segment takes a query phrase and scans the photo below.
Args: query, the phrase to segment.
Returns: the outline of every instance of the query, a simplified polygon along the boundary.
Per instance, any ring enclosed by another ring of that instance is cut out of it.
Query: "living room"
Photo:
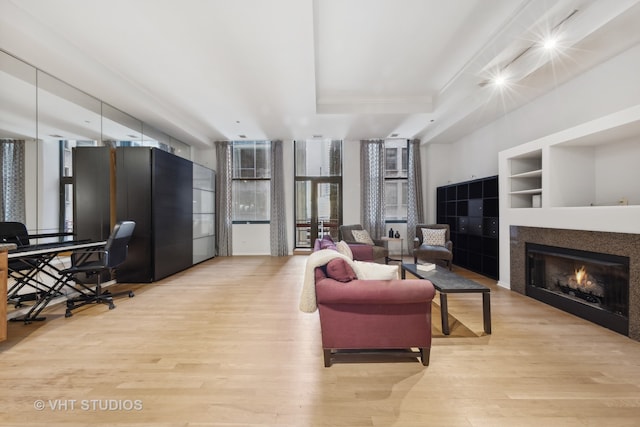
[[[512,226],[640,236],[640,179],[639,104],[640,47],[637,32],[629,33],[625,24],[637,22],[638,2],[630,2],[629,11],[611,20],[620,31],[584,44],[585,61],[572,70],[556,70],[556,80],[544,80],[553,70],[526,76],[507,98],[523,96],[516,108],[501,109],[512,100],[494,96],[488,105],[476,99],[489,93],[486,85],[464,102],[478,104],[474,114],[461,110],[456,120],[482,124],[467,134],[428,113],[405,121],[423,120],[420,130],[399,138],[420,137],[425,221],[435,222],[437,187],[495,175],[500,175],[500,274],[497,282],[457,267],[454,271],[492,288],[493,334],[484,335],[477,297],[452,299],[450,307],[452,334],[446,337],[434,322],[434,344],[429,368],[411,360],[404,363],[347,363],[323,368],[318,318],[296,310],[305,256],[269,257],[269,224],[232,224],[233,256],[213,259],[151,285],[136,285],[136,298],[116,301],[116,311],[94,306],[66,320],[61,307],[51,308],[48,321],[31,325],[9,324],[10,341],[0,344],[2,375],[7,384],[0,398],[6,405],[0,425],[160,425],[438,425],[594,425],[633,425],[640,417],[639,326],[631,325],[630,338],[522,296],[512,268]],[[3,2],[2,49],[79,87],[92,86],[43,53],[45,43],[31,23],[18,31],[6,21],[23,11],[12,2]],[[542,163],[541,208],[512,206],[510,159],[540,151]],[[360,137],[343,138],[343,224],[360,223]],[[215,170],[217,161],[212,141],[234,137],[240,124],[230,119],[226,135],[207,135],[194,121],[180,116],[204,141],[191,146],[190,159]],[[284,139],[285,212],[294,212],[294,138],[275,134],[269,137]],[[637,322],[640,297],[639,258],[631,259],[631,317]],[[390,137],[394,128],[375,115],[364,120],[369,133],[361,139]],[[557,170],[560,164],[571,171],[586,169],[587,191]],[[615,46],[607,57],[596,57],[595,48],[607,43]],[[562,152],[581,158],[586,166],[565,163]],[[402,237],[408,235],[405,224],[393,224]],[[287,238],[291,254],[296,243],[292,231]],[[544,89],[527,91],[523,87],[539,83]],[[295,229],[293,215],[286,217],[289,231]],[[119,95],[108,101],[128,112],[129,108],[116,102]],[[575,203],[571,194],[591,193]],[[70,62],[82,62],[84,57],[69,55]],[[299,2],[310,9],[322,2]],[[177,128],[167,120],[167,133]],[[581,240],[569,246],[583,247]],[[561,175],[563,186],[554,182]]]

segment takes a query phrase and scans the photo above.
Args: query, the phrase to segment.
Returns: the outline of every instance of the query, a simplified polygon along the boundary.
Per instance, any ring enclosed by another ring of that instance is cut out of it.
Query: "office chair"
[[[112,274],[114,268],[123,263],[126,259],[128,251],[128,244],[135,227],[135,221],[121,221],[116,224],[103,249],[91,252],[81,251],[75,251],[71,256],[71,267],[61,271],[66,277],[71,278],[83,288],[80,295],[68,300],[65,317],[71,317],[74,309],[93,303],[100,303],[107,304],[110,310],[115,308],[113,297],[126,294],[131,298],[135,294],[130,290],[111,294],[110,290],[102,291],[102,273]],[[94,289],[82,284],[82,280],[76,277],[83,274],[87,277],[96,276],[96,285]]]

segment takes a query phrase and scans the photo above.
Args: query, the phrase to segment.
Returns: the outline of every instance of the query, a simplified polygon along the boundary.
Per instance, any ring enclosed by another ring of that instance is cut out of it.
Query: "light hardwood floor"
[[[9,323],[9,340],[0,344],[0,426],[426,426],[640,426],[640,343],[497,286],[494,282],[458,268],[457,272],[492,287],[493,335],[483,333],[480,295],[451,295],[449,299],[452,333],[446,337],[441,334],[436,297],[433,316],[434,336],[430,366],[424,367],[415,359],[393,363],[343,363],[323,368],[318,314],[304,314],[297,309],[306,256],[217,258],[154,284],[117,287],[136,289],[136,297],[118,299],[112,312],[105,306],[90,306],[65,319],[62,305],[46,311],[47,321],[29,325]]]

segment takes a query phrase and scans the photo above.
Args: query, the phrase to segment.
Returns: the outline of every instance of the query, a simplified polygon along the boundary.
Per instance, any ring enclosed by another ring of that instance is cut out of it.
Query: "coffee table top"
[[[446,293],[459,293],[482,292],[490,292],[490,288],[471,280],[460,276],[450,271],[446,267],[436,266],[435,270],[427,271],[423,271],[418,269],[415,264],[408,264],[402,263],[401,268],[406,271],[421,279],[425,279],[430,280],[438,291]]]

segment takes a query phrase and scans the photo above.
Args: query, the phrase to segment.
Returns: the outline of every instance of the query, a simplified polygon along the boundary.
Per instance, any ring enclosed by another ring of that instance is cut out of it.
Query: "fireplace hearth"
[[[526,286],[525,291],[526,295],[628,336],[629,322],[629,257],[530,243],[526,243]]]

